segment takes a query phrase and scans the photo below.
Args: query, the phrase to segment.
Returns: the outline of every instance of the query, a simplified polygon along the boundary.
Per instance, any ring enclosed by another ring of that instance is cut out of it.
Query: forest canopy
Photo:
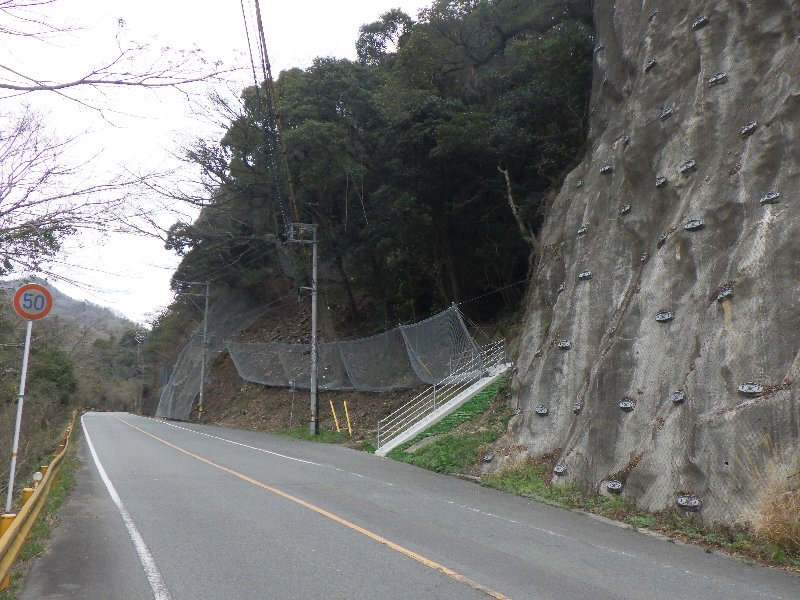
[[[358,59],[317,58],[309,68],[283,71],[274,86],[276,117],[283,144],[278,144],[270,116],[267,84],[243,89],[239,106],[217,98],[217,109],[227,117],[227,131],[220,141],[198,140],[187,152],[188,159],[202,170],[207,197],[195,200],[204,207],[195,223],[175,223],[166,243],[184,258],[172,281],[176,290],[186,281],[209,280],[259,294],[268,278],[297,276],[280,241],[286,221],[296,220],[319,224],[320,253],[328,281],[353,316],[365,310],[388,324],[421,316],[451,303],[483,297],[476,307],[486,317],[520,301],[547,201],[577,157],[585,140],[593,42],[591,3],[587,0],[437,0],[414,19],[396,9],[361,27],[356,45]]]

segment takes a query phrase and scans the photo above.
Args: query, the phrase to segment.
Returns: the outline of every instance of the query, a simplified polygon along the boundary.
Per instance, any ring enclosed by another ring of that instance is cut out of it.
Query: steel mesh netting
[[[162,389],[155,417],[163,417],[180,420],[188,420],[196,398],[199,394],[203,351],[202,322],[192,333],[191,337],[178,358],[168,382]],[[280,300],[267,305],[252,308],[252,303],[242,297],[231,294],[216,302],[209,310],[208,319],[208,339],[206,364],[210,364],[225,348],[225,338],[236,335],[269,310],[276,308]]]
[[[354,389],[343,366],[336,343],[318,344],[318,388],[325,390],[349,390]],[[293,381],[296,388],[310,389],[310,345],[304,344],[282,344],[279,350],[289,384]]]
[[[451,374],[455,365],[466,355],[477,357],[480,352],[470,336],[457,308],[452,307],[426,320],[412,325],[402,326],[381,334],[357,340],[319,344],[318,349],[318,387],[325,390],[385,391],[413,387],[421,383],[432,384],[439,383]],[[310,386],[310,345],[267,342],[228,342],[228,350],[240,376],[247,381],[280,387],[293,385],[307,390]],[[278,367],[279,362],[283,369],[282,377]]]
[[[354,341],[341,341],[337,343],[347,373],[354,388],[359,390],[384,391],[400,388],[414,387],[419,381],[411,367],[405,342],[400,329],[397,328],[384,333]]]
[[[463,361],[465,354],[476,358],[480,352],[469,334],[458,310],[454,307],[430,318],[412,325],[400,326],[400,330],[405,340],[411,365],[417,377],[426,384],[437,384],[454,372],[454,360]]]
[[[279,351],[282,344],[276,343],[263,343],[257,344],[228,341],[227,346],[229,353],[240,376],[247,381],[275,387],[286,387],[292,385],[286,375]]]

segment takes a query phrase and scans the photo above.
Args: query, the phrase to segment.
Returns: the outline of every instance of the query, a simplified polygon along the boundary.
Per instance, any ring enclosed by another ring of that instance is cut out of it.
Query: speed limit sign
[[[24,319],[31,321],[40,319],[44,317],[51,311],[53,302],[51,294],[44,286],[34,283],[21,286],[15,293],[13,302],[16,312]]]
[[[12,505],[14,484],[22,416],[25,393],[25,388],[33,322],[46,316],[52,309],[52,297],[50,293],[43,285],[31,283],[20,287],[14,295],[13,302],[16,312],[27,321],[18,399],[10,466],[9,483],[7,489],[5,512],[10,513]]]

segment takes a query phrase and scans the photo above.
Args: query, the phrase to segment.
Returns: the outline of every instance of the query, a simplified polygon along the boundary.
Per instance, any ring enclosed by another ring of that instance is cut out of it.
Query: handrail
[[[379,421],[378,426],[378,448],[384,445],[414,424],[460,393],[475,381],[483,377],[489,369],[504,362],[505,356],[504,341],[490,343],[480,348],[478,354],[455,370],[437,384],[419,394]]]
[[[60,444],[58,450],[50,464],[42,467],[43,477],[31,496],[25,502],[17,515],[3,515],[4,520],[9,518],[13,520],[0,538],[0,589],[5,589],[8,585],[8,576],[21,549],[44,506],[50,490],[57,478],[67,452],[77,412],[73,412],[71,423],[67,428]]]

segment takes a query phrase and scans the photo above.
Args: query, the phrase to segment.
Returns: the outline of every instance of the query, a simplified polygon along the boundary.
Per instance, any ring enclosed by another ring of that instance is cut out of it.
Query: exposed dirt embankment
[[[568,176],[541,233],[543,246],[553,250],[541,258],[532,289],[514,386],[524,413],[515,420],[516,442],[525,444],[532,454],[546,454],[558,448],[569,479],[604,490],[604,481],[624,472],[622,495],[649,510],[675,506],[678,495],[695,495],[702,501],[701,512],[710,519],[736,519],[747,510],[761,485],[765,464],[796,446],[799,435],[797,388],[798,370],[800,221],[797,217],[800,175],[800,5],[792,2],[681,2],[667,3],[599,0],[594,4],[597,36],[588,148],[584,161]],[[548,405],[548,415],[540,418],[533,409],[538,404]]]
[[[308,426],[310,411],[310,394],[308,389],[299,389],[294,392],[287,388],[276,388],[248,382],[240,378],[226,350],[212,364],[205,394],[205,409],[204,422],[228,427],[266,431],[275,431]],[[346,400],[353,431],[353,444],[360,446],[363,440],[373,444],[378,421],[419,393],[419,388],[385,393],[330,391],[319,391],[320,425],[321,430],[336,431],[335,423],[330,404],[332,400],[341,430],[346,431],[346,419],[343,404]],[[258,319],[238,337],[238,341],[276,341],[292,343],[308,343],[310,328],[310,308],[307,304],[290,303]],[[336,339],[344,328],[343,324],[333,322],[326,310],[321,310],[319,342]]]

